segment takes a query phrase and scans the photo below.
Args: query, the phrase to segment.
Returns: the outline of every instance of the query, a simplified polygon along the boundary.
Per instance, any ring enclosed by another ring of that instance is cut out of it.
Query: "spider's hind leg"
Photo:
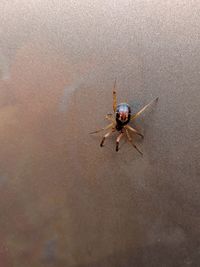
[[[103,147],[106,137],[107,138],[114,132],[114,128],[113,130],[109,132],[104,135],[102,140],[100,144],[101,147]]]
[[[144,137],[145,136],[132,127],[128,125],[126,125],[125,128],[129,129],[129,130],[138,135],[142,137],[143,139]]]
[[[117,97],[115,87],[116,89],[116,78],[114,83],[113,90],[113,111],[115,112],[116,111],[117,103]]]
[[[108,120],[113,121],[111,122],[116,123],[114,115],[109,113],[110,114],[107,114],[105,118]]]
[[[158,101],[158,97],[156,98],[150,102],[150,103],[143,107],[140,111],[135,114],[134,114],[131,116],[131,120],[134,120],[135,119],[143,113],[149,106],[153,104],[153,103]]]
[[[100,129],[93,132],[90,132],[90,134],[93,134],[98,133],[104,130],[106,130],[114,126],[114,124],[112,123],[110,124],[105,127]]]

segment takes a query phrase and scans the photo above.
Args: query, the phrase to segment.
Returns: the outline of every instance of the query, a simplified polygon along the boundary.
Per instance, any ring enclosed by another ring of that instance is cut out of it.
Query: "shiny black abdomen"
[[[131,110],[130,106],[126,103],[122,103],[118,105],[116,109],[116,121],[117,123],[116,128],[118,131],[122,130],[123,126],[129,123],[131,116]]]

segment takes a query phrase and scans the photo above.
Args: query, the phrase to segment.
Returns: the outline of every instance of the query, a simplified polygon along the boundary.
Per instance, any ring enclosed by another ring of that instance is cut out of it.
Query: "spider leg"
[[[105,141],[105,139],[109,137],[115,130],[114,128],[113,130],[109,132],[104,135],[102,140],[100,144],[100,145],[102,148]]]
[[[104,130],[106,130],[112,127],[114,127],[114,123],[112,123],[110,124],[105,127],[100,129],[93,132],[90,132],[90,134],[94,134],[100,132]]]
[[[159,101],[158,100],[158,97],[156,98],[150,102],[150,103],[143,107],[140,111],[135,114],[134,113],[131,117],[131,120],[133,120],[143,113],[149,106],[155,102]]]
[[[117,103],[117,97],[115,89],[116,85],[116,78],[114,83],[113,90],[113,111],[115,112],[116,111]]]
[[[119,149],[119,144],[120,140],[122,137],[124,133],[122,131],[118,136],[116,140],[116,151],[120,150]]]
[[[114,123],[115,123],[115,119],[113,115],[114,114],[107,114],[106,117],[106,119],[112,121]]]
[[[128,125],[126,125],[125,128],[128,129],[134,133],[142,137],[143,139],[144,137],[145,136],[132,127]]]
[[[129,141],[136,150],[143,156],[143,154],[138,148],[132,141],[132,139],[127,128],[125,128],[126,134]]]

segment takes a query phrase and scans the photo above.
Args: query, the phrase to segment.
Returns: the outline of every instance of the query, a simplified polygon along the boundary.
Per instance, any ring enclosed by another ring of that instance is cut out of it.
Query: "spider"
[[[129,125],[128,126],[129,122],[134,120],[146,110],[153,102],[157,102],[158,101],[158,97],[153,100],[139,111],[135,114],[133,114],[132,115],[130,106],[126,103],[121,103],[117,105],[117,97],[115,87],[116,89],[116,80],[115,80],[113,88],[113,108],[114,114],[107,114],[106,117],[107,120],[111,121],[111,123],[105,127],[96,131],[89,133],[92,134],[98,133],[104,130],[109,130],[103,137],[102,142],[101,140],[100,146],[103,147],[106,138],[107,138],[114,132],[118,130],[119,134],[116,140],[116,151],[120,150],[119,149],[119,143],[122,137],[125,135],[133,147],[142,155],[144,155],[143,154],[133,142],[130,133],[131,132],[135,134],[140,136],[143,140],[144,136],[143,135],[135,129]]]

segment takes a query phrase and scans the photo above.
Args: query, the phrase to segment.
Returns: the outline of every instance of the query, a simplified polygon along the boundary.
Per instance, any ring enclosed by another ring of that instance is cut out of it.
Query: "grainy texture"
[[[114,1],[86,0],[82,1],[24,0],[7,1],[1,0],[0,5],[0,160],[0,267],[46,267],[50,266],[63,267],[127,267],[134,266],[149,267],[200,266],[200,103],[200,2],[185,0],[158,1],[124,0]],[[143,158],[128,144],[122,144],[118,153],[115,152],[115,136],[108,139],[104,148],[99,146],[102,135],[92,136],[88,133],[105,125],[104,116],[112,111],[112,93],[113,83],[116,77],[118,101],[127,101],[135,112],[155,97],[159,96],[159,102],[137,120],[137,127],[146,137],[142,143],[138,137],[136,142],[144,154]]]

